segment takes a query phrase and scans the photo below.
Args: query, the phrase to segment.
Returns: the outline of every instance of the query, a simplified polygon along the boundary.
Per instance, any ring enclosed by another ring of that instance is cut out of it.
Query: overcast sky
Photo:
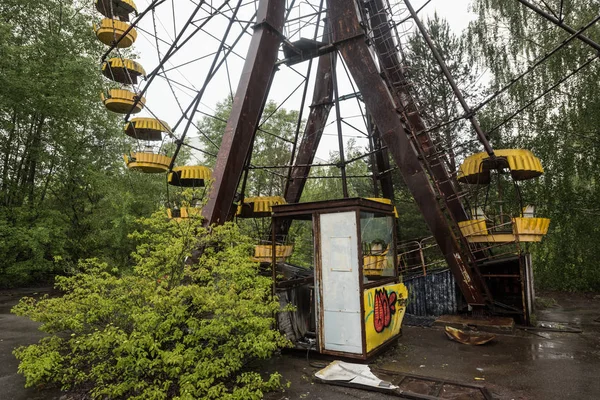
[[[227,25],[227,19],[221,17],[212,20],[206,27],[206,32],[201,32],[188,42],[166,65],[167,73],[171,80],[171,87],[163,78],[158,78],[150,85],[146,95],[147,108],[140,116],[155,116],[174,126],[182,115],[181,108],[186,109],[191,102],[195,91],[202,87]],[[168,1],[157,8],[154,21],[150,13],[143,19],[138,32],[139,36],[134,48],[147,72],[153,70],[158,63],[157,53],[165,54],[177,33],[195,7],[192,2],[176,1],[175,11],[170,8],[172,3]],[[250,35],[243,35],[224,65],[209,83],[202,99],[200,111],[209,114],[213,112],[216,104],[236,89],[238,77],[241,71]],[[290,68],[282,66],[275,77],[269,98],[279,103],[290,97],[283,106],[288,109],[299,109],[303,82],[308,62]],[[432,0],[420,14],[423,19],[437,11],[439,16],[446,18],[455,33],[462,31],[473,17],[468,11],[470,0]],[[332,112],[317,154],[320,159],[327,159],[330,152],[338,148],[334,118],[336,113]],[[354,100],[343,102],[342,113],[343,119],[360,130],[365,130],[358,103]],[[292,41],[300,37],[312,37],[314,33],[314,20],[306,26],[300,21],[288,25],[286,34]],[[254,11],[254,4],[247,2],[245,7],[238,12],[239,21],[231,30],[227,41],[230,45],[241,31],[245,20],[250,18]],[[342,67],[338,65],[338,75],[340,95],[352,93],[352,86]],[[344,125],[343,132],[346,140],[354,139],[361,148],[368,144],[356,130]],[[301,3],[301,7],[295,10],[290,18],[311,13],[309,6]],[[196,128],[191,127],[188,134],[192,144],[199,145]],[[312,97],[312,85],[309,85],[308,101],[304,111],[304,116],[308,115],[308,106]],[[149,5],[150,0],[138,0],[138,7],[141,11]],[[417,10],[426,0],[413,0],[413,6]],[[185,121],[175,129],[179,135],[184,131]],[[152,37],[156,25],[158,40]],[[233,10],[223,9],[230,16]],[[398,15],[402,12],[402,8],[396,8]],[[215,8],[221,2],[214,1]],[[198,113],[196,120],[203,115]],[[205,57],[198,61],[193,61],[201,57]]]

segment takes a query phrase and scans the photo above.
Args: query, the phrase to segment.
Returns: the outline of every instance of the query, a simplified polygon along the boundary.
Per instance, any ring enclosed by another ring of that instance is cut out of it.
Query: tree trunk
[[[35,185],[35,180],[36,172],[41,151],[42,134],[45,120],[45,116],[41,116],[38,124],[35,131],[30,153],[29,165],[27,177],[25,185],[28,190],[28,203],[32,205],[34,204]]]
[[[9,164],[10,154],[12,150],[12,144],[16,132],[17,120],[17,112],[15,108],[11,121],[12,125],[4,149],[4,153],[2,171],[2,187],[1,187],[3,202],[4,205],[7,205],[8,199],[8,178]]]

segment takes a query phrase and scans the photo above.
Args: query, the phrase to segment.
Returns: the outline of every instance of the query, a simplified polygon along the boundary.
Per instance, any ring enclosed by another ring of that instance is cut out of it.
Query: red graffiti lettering
[[[397,294],[394,292],[388,293],[385,288],[380,289],[376,289],[374,299],[374,328],[377,333],[381,333],[386,328],[390,325],[392,318],[396,311]]]

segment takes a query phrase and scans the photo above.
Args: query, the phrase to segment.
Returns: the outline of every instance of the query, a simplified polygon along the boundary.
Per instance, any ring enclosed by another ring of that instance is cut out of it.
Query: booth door
[[[321,214],[320,219],[321,277],[322,296],[318,309],[321,314],[322,325],[320,329],[321,350],[337,351],[362,355],[361,315],[358,252],[357,224],[355,212],[342,212],[331,214]]]

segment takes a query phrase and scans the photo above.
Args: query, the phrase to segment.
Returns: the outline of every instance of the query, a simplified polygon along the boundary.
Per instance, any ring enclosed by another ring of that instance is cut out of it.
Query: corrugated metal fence
[[[439,316],[445,314],[453,314],[457,313],[457,294],[455,280],[450,270],[447,269],[437,272],[428,273],[428,275],[405,279],[404,282],[408,289],[409,297],[408,295],[407,313],[418,316]]]

